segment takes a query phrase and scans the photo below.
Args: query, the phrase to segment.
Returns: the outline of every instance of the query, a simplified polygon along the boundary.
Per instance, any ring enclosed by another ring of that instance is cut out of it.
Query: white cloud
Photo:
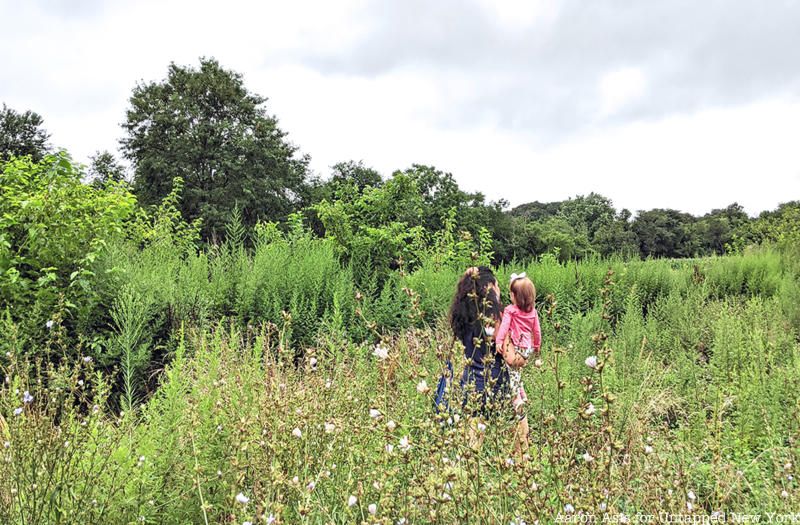
[[[554,200],[595,191],[611,197],[617,206],[636,210],[667,206],[699,214],[738,200],[752,214],[800,195],[800,163],[795,140],[800,134],[800,101],[767,93],[744,104],[712,107],[713,98],[684,111],[638,119],[637,108],[661,82],[640,65],[612,63],[583,90],[571,83],[581,63],[559,62],[550,83],[542,82],[539,92],[527,94],[524,81],[537,85],[542,62],[527,62],[524,56],[498,56],[498,62],[520,60],[506,68],[470,70],[468,60],[458,61],[458,66],[437,68],[434,62],[401,61],[394,67],[375,73],[318,68],[301,58],[330,51],[347,52],[371,31],[374,14],[364,15],[358,2],[271,2],[254,4],[238,0],[228,3],[179,1],[97,4],[71,16],[29,3],[0,0],[0,20],[15,20],[0,35],[2,101],[19,110],[32,109],[41,113],[56,145],[67,147],[83,163],[96,149],[116,150],[128,97],[136,81],[164,79],[168,63],[196,64],[198,56],[214,56],[225,66],[244,74],[247,88],[269,98],[268,106],[304,153],[311,153],[313,170],[325,175],[330,165],[346,159],[361,159],[386,174],[415,162],[433,164],[452,173],[465,188],[518,204],[532,200]],[[532,25],[542,32],[537,41],[557,51],[557,41],[549,41],[550,22],[559,16],[559,6],[543,2],[480,2],[486,16],[513,35],[510,45]],[[556,122],[565,101],[582,110],[563,119],[585,118],[580,128],[567,133],[537,123],[536,117],[555,107]],[[581,97],[594,91],[600,104]],[[448,25],[441,25],[441,39],[448,40]],[[410,32],[398,36],[403,47]],[[504,93],[514,93],[514,100],[504,100]]]
[[[608,72],[602,76],[598,86],[602,103],[600,112],[603,117],[611,116],[633,103],[644,94],[646,83],[644,74],[639,68],[627,67]]]

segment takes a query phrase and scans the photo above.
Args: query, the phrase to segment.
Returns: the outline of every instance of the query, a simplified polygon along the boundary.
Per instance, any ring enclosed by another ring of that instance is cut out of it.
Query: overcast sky
[[[800,2],[777,0],[542,1],[534,0],[434,0],[245,2],[141,0],[135,2],[0,0],[0,101],[17,110],[31,109],[41,114],[54,142],[84,163],[96,149],[116,152],[128,99],[137,82],[165,79],[169,62],[197,66],[199,56],[215,57],[226,67],[243,74],[247,89],[269,98],[268,108],[294,143],[311,156],[313,171],[325,177],[335,162],[359,158],[385,175],[416,163],[432,164],[453,174],[463,188],[519,204],[533,200],[550,201],[595,191],[632,210],[668,207],[699,214],[738,201],[751,214],[800,197]]]

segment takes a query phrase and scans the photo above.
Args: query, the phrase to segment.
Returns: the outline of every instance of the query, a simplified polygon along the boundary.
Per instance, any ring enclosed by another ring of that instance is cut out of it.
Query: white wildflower
[[[486,424],[485,424],[481,422],[477,424],[477,429],[481,432],[485,432],[487,427]]]
[[[271,514],[266,518],[266,523],[267,525],[271,525],[275,523],[276,521],[275,515]]]
[[[54,321],[52,320],[48,320],[46,323],[46,327],[49,331],[50,328],[51,330],[54,325]]]
[[[251,500],[241,492],[236,495],[236,501],[241,504],[246,504]]]
[[[332,383],[331,379],[326,379],[325,383],[325,387],[326,389],[330,389],[332,385]]]
[[[292,434],[295,437],[299,439],[302,438],[302,431],[298,428],[297,427],[293,429]]]
[[[357,503],[357,499],[355,495],[350,495],[348,499],[347,503],[349,507],[352,507]]]
[[[495,328],[492,326],[486,326],[485,329],[486,336],[493,337],[495,333]]]
[[[77,384],[82,387],[83,385],[84,387],[84,382],[81,378],[81,380],[78,380]]]
[[[396,525],[407,525],[408,523],[407,519],[405,517],[401,517],[401,518],[397,520]]]
[[[592,455],[587,451],[582,456],[584,461],[588,463],[591,463],[594,459]]]
[[[381,412],[377,409],[372,408],[369,411],[370,418],[375,419],[379,418],[381,416]]]
[[[245,521],[241,524],[244,525],[252,525],[252,522],[248,521]]]
[[[654,452],[654,448],[652,446],[648,445],[646,445],[644,449],[645,453],[648,454],[648,455],[653,453]]]
[[[540,368],[543,366],[543,362],[542,359],[538,358],[534,360],[534,363],[533,363],[536,368]]]
[[[601,502],[599,506],[599,510],[602,512],[605,512],[607,509],[607,505],[605,502]]]
[[[784,489],[781,493],[781,497],[785,499],[788,499],[789,497],[789,493],[785,490]]]
[[[388,358],[388,353],[389,353],[388,349],[384,346],[380,344],[376,344],[374,348],[373,355],[380,360],[384,360]]]
[[[332,433],[335,429],[335,425],[332,423],[327,422],[325,423],[324,424],[324,429],[326,433]]]
[[[622,523],[629,523],[630,521],[630,520],[626,514],[622,513],[619,516],[619,522]]]
[[[313,491],[315,489],[316,485],[317,484],[313,481],[310,481],[307,485],[306,487],[309,492]]]
[[[398,447],[404,452],[407,452],[411,447],[408,436],[405,436],[400,439]]]
[[[585,416],[592,416],[596,411],[596,410],[595,406],[591,403],[589,403],[587,407],[584,411]]]
[[[574,506],[571,504],[569,503],[564,506],[564,511],[568,513],[573,513],[575,510]]]
[[[688,490],[687,496],[689,500],[693,501],[697,498],[696,497],[695,493],[691,490],[689,492]]]
[[[386,428],[391,432],[395,430],[396,428],[396,424],[393,420],[389,420],[386,425]]]
[[[33,396],[26,390],[23,395],[22,399],[24,404],[28,404],[32,402],[33,400]]]
[[[586,358],[585,361],[586,366],[593,369],[596,367],[598,362],[597,358],[598,357],[593,355]]]
[[[83,356],[83,362],[89,364],[87,363],[91,363],[93,359],[89,356],[85,356],[84,358]]]
[[[311,357],[309,360],[309,364],[312,369],[316,368],[318,362],[316,357]]]
[[[688,501],[686,503],[687,510],[690,512],[694,509],[694,506],[692,502]]]
[[[298,485],[300,481],[298,476],[294,476],[291,481],[294,485]]]
[[[394,445],[390,443],[385,446],[385,448],[386,452],[390,454],[394,451]]]
[[[419,393],[424,394],[430,391],[430,389],[425,380],[423,379],[417,384],[416,389]]]
[[[9,441],[4,441],[4,445],[3,443],[4,448],[9,449],[11,445]]]
[[[14,415],[17,416],[21,415],[23,411],[23,408],[21,407],[17,407],[13,412]]]
[[[368,505],[368,511],[371,515],[375,515],[377,512],[377,505],[373,503]]]

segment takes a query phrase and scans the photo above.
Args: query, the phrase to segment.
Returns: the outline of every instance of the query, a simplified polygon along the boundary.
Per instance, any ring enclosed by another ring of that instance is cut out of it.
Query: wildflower
[[[294,485],[298,485],[299,483],[299,478],[298,476],[294,476],[291,481]]]
[[[573,513],[575,510],[574,506],[571,504],[569,503],[564,506],[564,511],[568,513]]]
[[[583,454],[583,460],[587,463],[591,463],[594,459],[588,451]]]
[[[93,359],[89,356],[84,356],[83,358],[83,362],[89,364],[87,363],[91,363]]]
[[[326,433],[332,433],[335,429],[335,425],[332,423],[327,422],[325,423],[324,424],[324,429]]]
[[[377,508],[376,504],[373,503],[368,506],[368,510],[371,515],[375,515],[377,512]]]
[[[693,501],[697,498],[696,497],[695,493],[691,490],[688,491],[687,496],[689,500]]]
[[[4,445],[3,445],[6,449],[10,448],[10,444],[11,445],[9,441],[4,441]]]
[[[325,388],[330,390],[332,383],[330,379],[326,379],[325,384]]]
[[[271,525],[275,523],[276,521],[276,519],[274,515],[270,514],[267,518],[266,520],[266,524],[269,525]]]
[[[653,447],[649,445],[645,446],[644,450],[647,455],[652,454],[654,451]]]
[[[693,510],[694,506],[692,502],[688,501],[686,503],[687,510],[690,512]]]
[[[241,492],[236,495],[236,501],[241,504],[245,505],[246,504],[251,500]]]
[[[487,427],[486,424],[485,424],[481,422],[477,424],[477,429],[481,432],[485,432]]]
[[[17,407],[13,412],[14,415],[17,416],[21,415],[23,411],[23,408],[21,407]]]
[[[313,481],[310,481],[307,485],[306,487],[309,492],[313,491],[315,489],[316,485],[317,484]]]
[[[245,521],[241,524],[244,525],[252,525],[252,522],[248,521]]]
[[[601,502],[599,506],[599,510],[602,512],[605,512],[607,509],[607,505],[605,502]]]
[[[596,368],[598,362],[597,358],[598,357],[593,355],[586,358],[585,361],[586,366],[593,369]]]
[[[405,436],[400,439],[398,447],[404,452],[407,452],[411,447],[408,436]]]
[[[395,430],[396,426],[396,424],[393,420],[389,420],[386,425],[387,429],[391,432]]]
[[[792,468],[792,464],[791,462],[787,462],[784,466],[784,470],[790,470]]]
[[[427,382],[423,379],[417,384],[416,389],[420,394],[424,394],[430,391],[430,389],[427,384]]]
[[[312,369],[315,369],[317,365],[317,358],[315,357],[311,357],[309,361],[309,364]]]
[[[380,344],[376,344],[374,348],[373,355],[377,358],[382,361],[388,358],[388,349],[384,346]]]
[[[541,359],[537,358],[534,362],[534,366],[537,368],[541,368],[543,366],[543,362]]]
[[[452,499],[452,497],[447,492],[443,492],[442,495],[442,500],[445,501],[451,501]]]
[[[512,458],[508,458],[505,460],[505,464],[510,467],[514,465],[514,462]]]
[[[407,519],[405,517],[401,517],[401,518],[397,520],[396,525],[407,525],[408,523]]]
[[[81,380],[78,380],[77,384],[80,386],[84,386],[84,382],[81,378]]]
[[[781,497],[785,499],[787,499],[789,496],[788,492],[785,490],[784,489],[781,493]]]
[[[495,333],[495,328],[492,326],[489,326],[485,327],[485,334],[490,337],[493,337]]]
[[[378,481],[374,481],[372,485],[373,487],[376,491],[380,491],[381,489],[381,485]]]
[[[622,523],[629,523],[630,521],[627,515],[623,513],[622,512],[619,516],[619,522]]]
[[[296,427],[296,428],[293,429],[292,434],[295,437],[299,439],[302,438],[302,433],[300,429]]]
[[[453,419],[455,423],[459,423],[460,419],[460,415],[458,414],[454,414],[453,417]]]
[[[595,406],[591,403],[589,403],[587,407],[584,411],[585,416],[592,416],[596,411]]]
[[[352,507],[357,503],[357,499],[355,495],[350,495],[348,499],[347,503],[349,507]]]
[[[97,413],[98,412],[100,408],[99,405],[95,405],[97,404],[93,405],[92,410],[93,413]]]
[[[48,330],[53,328],[54,322],[53,320],[48,320],[46,323],[46,327]]]
[[[22,399],[24,404],[28,404],[32,402],[33,400],[33,396],[27,391],[25,391],[23,395],[23,399]]]
[[[390,443],[385,446],[385,448],[386,452],[390,454],[392,453],[394,449],[394,445]]]
[[[372,408],[369,411],[370,418],[375,419],[379,418],[381,416],[381,412],[377,409]]]

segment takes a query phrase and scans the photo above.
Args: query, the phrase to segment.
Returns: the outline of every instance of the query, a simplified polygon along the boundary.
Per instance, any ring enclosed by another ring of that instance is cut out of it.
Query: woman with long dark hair
[[[489,267],[481,266],[469,268],[459,280],[450,309],[449,319],[454,338],[462,344],[466,360],[466,364],[459,383],[465,392],[464,404],[474,409],[485,410],[488,401],[496,398],[508,390],[508,373],[500,355],[496,353],[493,335],[500,323],[502,310],[498,282]],[[439,408],[447,408],[446,390],[453,373],[452,364],[448,361],[447,370],[437,389],[436,402]]]

